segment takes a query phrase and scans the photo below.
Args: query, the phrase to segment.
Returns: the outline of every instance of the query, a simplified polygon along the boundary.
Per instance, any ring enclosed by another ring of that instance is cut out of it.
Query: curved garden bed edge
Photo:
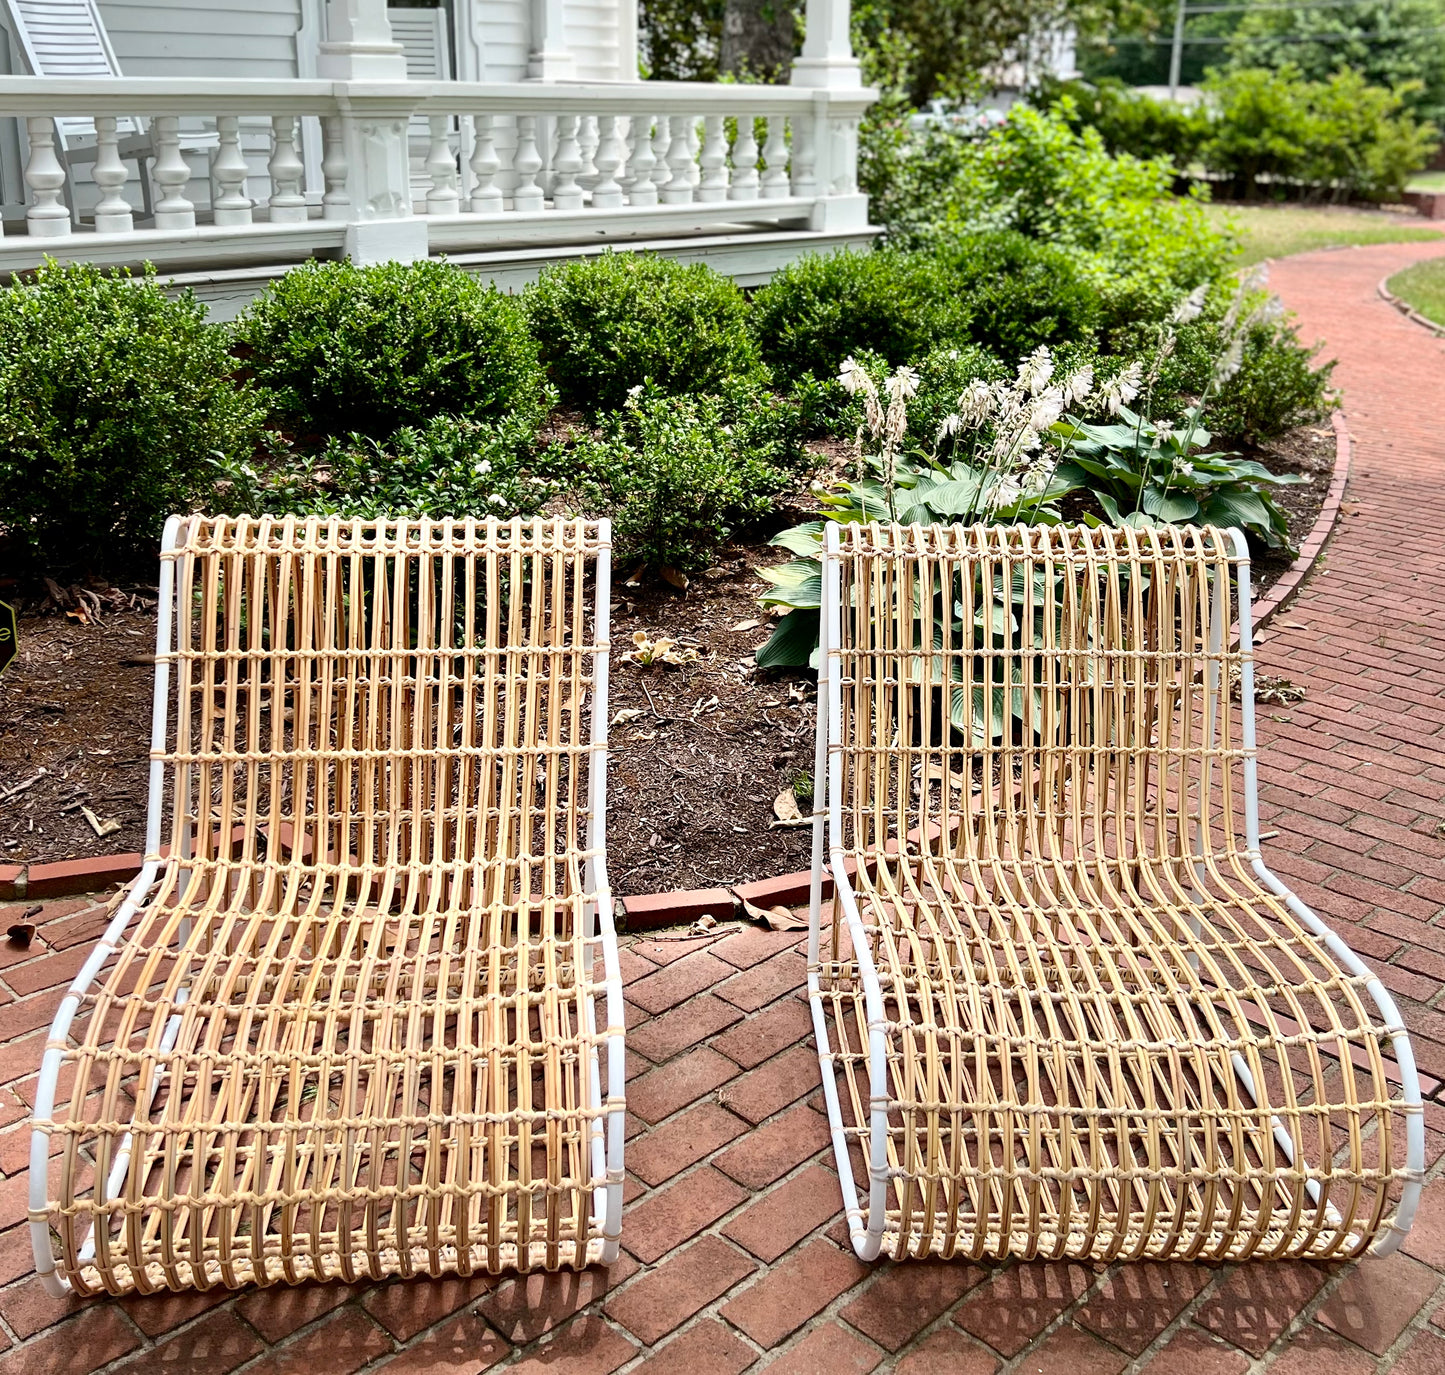
[[[1423,315],[1408,303],[1390,291],[1387,284],[1389,277],[1381,279],[1377,286],[1379,296],[1410,320],[1438,337],[1445,337],[1445,327]]]

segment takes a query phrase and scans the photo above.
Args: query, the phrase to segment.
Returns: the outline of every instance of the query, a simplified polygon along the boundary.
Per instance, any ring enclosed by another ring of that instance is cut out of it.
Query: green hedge
[[[277,420],[304,437],[359,433],[382,439],[403,426],[426,426],[434,416],[445,413],[472,420],[497,420],[507,416],[539,417],[547,399],[536,345],[518,301],[443,261],[358,267],[348,263],[311,263],[284,274],[237,322],[237,337],[256,382],[269,394]]]
[[[759,368],[758,351],[747,328],[748,304],[741,290],[730,280],[703,264],[687,265],[656,255],[608,251],[597,258],[574,261],[548,269],[524,295],[526,314],[543,359],[563,399],[594,413],[619,408],[633,389],[648,383],[670,394],[719,393],[729,379],[755,377]]]
[[[17,280],[0,297],[0,522],[25,555],[51,567],[97,572],[154,563],[156,543],[166,516],[214,498],[215,462],[248,460],[262,441],[265,404],[252,388],[236,381],[226,332],[205,324],[205,307],[188,291],[171,300],[149,272],[135,278],[83,264],[62,267],[48,260],[29,282]]]

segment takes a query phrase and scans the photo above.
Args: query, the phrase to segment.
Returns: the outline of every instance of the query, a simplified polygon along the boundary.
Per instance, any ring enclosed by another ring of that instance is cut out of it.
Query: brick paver
[[[609,1271],[68,1302],[47,1300],[32,1276],[25,1227],[28,1110],[47,1023],[82,955],[102,929],[104,897],[46,902],[31,947],[0,946],[0,1375],[106,1371],[458,1374],[520,1367],[592,1374],[737,1375],[766,1368],[780,1375],[1045,1375],[1365,1375],[1445,1375],[1445,1188],[1432,1184],[1401,1256],[1360,1266],[1010,1265],[858,1263],[847,1247],[802,982],[801,934],[731,929],[702,940],[629,939],[621,955],[629,999],[629,1173],[622,1257]],[[1262,635],[1260,666],[1305,688],[1304,702],[1261,710],[1263,801],[1271,863],[1374,964],[1400,1000],[1431,1090],[1425,1121],[1432,1180],[1445,1142],[1445,854],[1445,431],[1436,412],[1445,393],[1445,347],[1376,298],[1375,283],[1411,260],[1445,254],[1444,245],[1385,246],[1309,255],[1276,266],[1273,284],[1300,317],[1305,339],[1326,339],[1357,448],[1340,524],[1298,597]],[[0,904],[0,932],[26,906]]]

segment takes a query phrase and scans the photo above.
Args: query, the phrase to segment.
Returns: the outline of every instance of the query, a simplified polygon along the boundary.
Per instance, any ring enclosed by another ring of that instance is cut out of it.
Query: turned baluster
[[[615,176],[624,161],[625,151],[617,132],[617,117],[603,114],[598,120],[598,141],[595,160],[599,178],[592,192],[592,206],[598,209],[620,207],[623,203],[623,191]]]
[[[426,214],[436,216],[448,216],[460,213],[459,169],[451,147],[449,133],[450,118],[445,115],[433,115],[428,119],[429,141],[425,167],[430,179],[430,185],[426,197]]]
[[[671,128],[671,138],[666,161],[672,175],[661,190],[661,199],[666,204],[687,204],[692,202],[694,194],[689,173],[693,167],[693,155],[688,135],[691,118],[684,116],[672,116],[669,121]]]
[[[346,220],[350,218],[351,202],[346,188],[349,166],[345,148],[343,120],[338,116],[325,116],[321,121],[323,140],[323,155],[321,166],[324,184],[323,205],[323,218],[327,220]]]
[[[493,115],[481,113],[474,118],[474,148],[469,164],[475,181],[470,203],[471,212],[483,214],[501,213],[504,208],[502,191],[495,181],[502,165],[496,146]]]
[[[555,210],[573,210],[582,208],[583,192],[576,180],[582,168],[582,159],[578,139],[578,117],[574,115],[560,115],[557,120],[557,145],[553,163],[554,179],[552,200]]]
[[[628,168],[627,203],[632,206],[648,206],[657,204],[657,188],[652,176],[657,166],[653,148],[652,115],[635,115],[632,120],[632,148]]]
[[[652,142],[652,150],[655,160],[652,178],[654,184],[660,192],[672,175],[667,163],[668,154],[671,146],[671,117],[659,114],[656,118],[655,130]]]
[[[191,175],[191,170],[180,150],[179,119],[175,116],[159,116],[152,120],[151,134],[156,153],[153,169],[153,177],[162,193],[154,208],[154,227],[163,230],[187,230],[195,227],[195,206],[184,194]]]
[[[544,205],[543,192],[537,184],[537,177],[543,166],[543,161],[537,149],[536,128],[536,115],[521,115],[517,117],[518,141],[513,165],[517,175],[517,186],[513,196],[515,209],[520,212],[541,211]]]
[[[584,116],[579,118],[579,143],[582,166],[578,179],[585,190],[595,188],[599,173],[596,157],[600,142],[597,116]]]
[[[701,139],[699,131],[699,120],[695,117],[691,116],[687,118],[686,133],[689,155],[687,174],[689,185],[695,189],[700,185],[701,175],[698,161],[701,149]]]
[[[785,118],[780,115],[769,115],[768,120],[768,131],[763,153],[765,168],[761,178],[760,191],[763,199],[786,198],[789,194],[787,163],[788,156]]]
[[[240,145],[239,118],[233,115],[217,116],[218,146],[212,162],[212,176],[219,191],[213,203],[213,221],[218,226],[248,225],[252,223],[252,202],[244,192],[249,170]]]
[[[815,170],[816,158],[815,119],[812,114],[790,117],[792,137],[791,194],[796,198],[814,198],[817,193]]]
[[[296,117],[292,115],[277,115],[272,117],[272,151],[268,166],[273,191],[269,199],[269,216],[272,223],[304,223],[308,217],[303,189],[304,166],[296,150]]]
[[[701,176],[696,198],[702,202],[716,202],[727,199],[728,179],[726,165],[727,150],[724,134],[724,120],[722,116],[707,116],[704,122],[704,137],[701,154]]]
[[[32,203],[26,214],[28,234],[33,236],[56,237],[70,235],[72,226],[70,211],[64,203],[62,194],[66,181],[66,172],[55,152],[55,131],[52,119],[46,116],[26,118],[29,141],[29,155],[24,174],[25,181],[32,193]]]
[[[133,209],[122,193],[128,178],[126,169],[118,151],[117,121],[115,117],[99,116],[95,118],[97,153],[91,176],[102,193],[95,210],[94,222],[97,233],[130,233],[134,229]]]
[[[732,148],[732,173],[729,200],[752,200],[758,198],[759,176],[757,170],[759,152],[754,130],[754,116],[742,115],[737,118],[737,135]]]

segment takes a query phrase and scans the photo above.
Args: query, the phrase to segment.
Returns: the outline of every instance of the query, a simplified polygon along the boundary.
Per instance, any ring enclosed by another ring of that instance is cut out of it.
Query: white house
[[[856,126],[874,93],[863,88],[849,42],[849,0],[807,0],[807,37],[788,86],[645,82],[638,80],[636,0],[454,0],[395,8],[373,0],[0,0],[0,274],[33,267],[44,257],[132,265],[146,262],[210,300],[216,315],[229,314],[284,268],[312,256],[410,260],[438,253],[509,286],[528,280],[548,261],[624,244],[709,262],[743,281],[759,281],[804,251],[865,244],[873,236],[856,180]]]

